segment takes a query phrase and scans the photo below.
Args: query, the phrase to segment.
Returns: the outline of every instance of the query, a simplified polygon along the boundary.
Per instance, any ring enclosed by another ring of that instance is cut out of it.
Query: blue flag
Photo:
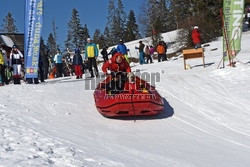
[[[25,36],[24,40],[25,48],[24,53],[25,51],[25,74],[26,78],[37,78],[38,76],[38,66],[39,60],[40,44],[40,40],[42,28],[43,20],[43,0],[26,0],[25,19]]]

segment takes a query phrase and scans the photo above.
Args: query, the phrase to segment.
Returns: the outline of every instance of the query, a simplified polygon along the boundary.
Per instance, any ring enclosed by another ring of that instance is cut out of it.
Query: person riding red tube
[[[127,72],[127,73],[131,72],[131,69],[123,54],[119,53],[115,53],[115,55],[103,64],[103,65],[102,69],[105,74],[109,74],[111,72]]]
[[[109,90],[109,89],[115,92],[119,92],[119,91],[123,90],[125,82],[127,79],[127,73],[131,73],[131,69],[123,54],[119,53],[115,53],[115,55],[103,64],[103,65],[102,69],[105,74],[109,76],[106,78],[105,83],[111,83],[106,85],[106,89]]]

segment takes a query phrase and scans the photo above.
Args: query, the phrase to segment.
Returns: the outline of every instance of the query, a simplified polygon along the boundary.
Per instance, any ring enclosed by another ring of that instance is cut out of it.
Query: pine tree
[[[166,4],[166,0],[160,0],[158,3],[158,9],[159,15],[158,13],[159,17],[158,15],[159,18],[158,18],[161,23],[161,30],[159,31],[163,32],[167,32],[168,27],[167,22],[168,24],[168,10]]]
[[[115,16],[114,34],[117,40],[125,38],[124,37],[125,28],[126,20],[126,14],[124,10],[124,6],[123,5],[122,0],[118,0],[118,3],[115,14],[116,18]]]
[[[57,51],[56,41],[55,43],[55,41],[52,33],[50,33],[47,41],[48,54],[50,58],[53,58]]]
[[[46,55],[47,49],[47,47],[44,42],[44,40],[41,36],[40,41],[40,55]]]
[[[107,39],[107,43],[111,44],[109,45],[114,45],[116,42],[116,37],[114,35],[114,30],[115,22],[114,22],[116,18],[115,13],[115,5],[114,0],[109,0],[108,10],[108,14],[107,21],[108,19],[107,25],[104,32],[105,36]]]
[[[96,29],[93,36],[93,41],[100,46],[99,47],[99,48],[103,48],[105,45],[106,47],[104,37],[101,33],[100,29]]]
[[[84,48],[87,42],[87,38],[91,37],[90,36],[89,31],[87,27],[87,24],[85,24],[83,28],[80,29],[79,42],[82,46]]]
[[[156,45],[161,38],[162,29],[163,21],[161,21],[160,12],[158,11],[159,9],[159,4],[157,0],[147,0],[142,7],[142,13],[139,19],[139,21],[141,24],[145,32],[146,37],[147,36],[150,36],[152,39],[152,44],[155,45]]]
[[[113,44],[111,40],[109,39],[111,39],[109,30],[108,26],[106,26],[103,34],[103,38],[105,42],[106,47],[107,46],[111,46]]]
[[[80,19],[78,11],[74,8],[72,11],[72,14],[71,19],[68,24],[68,28],[67,41],[66,39],[65,44],[66,48],[72,51],[75,48],[83,48],[83,38],[87,35],[84,33],[88,32],[87,27],[86,25],[84,28],[83,28],[80,22]]]
[[[124,6],[123,5],[122,0],[118,0],[118,4],[116,9],[114,0],[110,0],[109,2],[108,9],[108,18],[107,16],[108,21],[107,25],[105,29],[104,36],[107,37],[107,36],[109,37],[107,42],[111,44],[109,45],[115,45],[119,40],[124,38],[125,29],[126,19],[126,14],[124,10]],[[109,31],[106,31],[107,30]]]
[[[12,16],[12,15],[9,11],[7,15],[3,20],[4,25],[3,23],[2,25],[3,29],[0,31],[7,33],[14,33],[18,32],[16,25],[15,27],[15,22],[16,22]]]
[[[139,32],[138,25],[137,26],[135,15],[133,10],[130,10],[128,17],[128,21],[127,21],[125,33],[124,38],[125,41],[130,41],[141,38],[141,36]]]
[[[57,35],[56,31],[57,27],[56,27],[54,19],[53,20],[52,25],[53,35],[56,46],[58,47],[56,40],[57,42]]]
[[[93,36],[93,42],[95,43],[99,43],[99,41],[101,34],[100,29],[96,29]]]
[[[178,26],[178,28],[182,28],[182,31],[180,31],[179,36],[179,40],[184,42],[187,46],[191,46],[192,44],[191,35],[191,31],[195,25],[199,26],[199,28],[202,34],[202,41],[203,43],[208,42],[221,35],[221,22],[220,15],[219,11],[222,6],[221,2],[218,0],[172,0],[172,7],[175,11],[176,15],[178,18],[176,19]],[[186,6],[182,5],[186,4]]]

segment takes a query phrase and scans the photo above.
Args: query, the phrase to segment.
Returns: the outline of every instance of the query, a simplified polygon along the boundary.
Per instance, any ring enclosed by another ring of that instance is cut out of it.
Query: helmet
[[[198,29],[198,26],[194,26],[194,29]]]
[[[80,52],[79,48],[75,48],[75,53],[76,53]]]
[[[13,49],[18,47],[16,46],[18,45],[13,45],[12,47]]]

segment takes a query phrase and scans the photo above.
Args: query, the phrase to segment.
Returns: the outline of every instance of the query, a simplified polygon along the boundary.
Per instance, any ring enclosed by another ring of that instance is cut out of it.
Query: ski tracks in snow
[[[201,78],[194,76],[196,81],[204,86],[198,86],[194,88],[197,90],[189,90],[194,87],[194,83],[189,82],[183,78],[177,78],[181,79],[182,85],[187,85],[179,89],[176,83],[173,87],[169,86],[169,90],[164,88],[158,87],[157,88],[164,96],[174,102],[174,101],[178,100],[179,102],[177,104],[183,103],[183,106],[177,106],[179,107],[172,106],[175,110],[175,113],[172,118],[188,126],[181,126],[181,124],[171,122],[169,123],[188,134],[198,136],[196,133],[188,128],[186,127],[190,127],[214,137],[219,138],[226,141],[249,149],[250,147],[249,143],[245,143],[247,142],[250,136],[250,134],[248,134],[248,130],[242,131],[239,126],[238,128],[233,126],[233,124],[230,124],[230,120],[235,121],[234,115],[237,115],[237,113],[230,113],[230,111],[226,111],[230,114],[229,118],[223,111],[221,114],[220,110],[213,110],[212,104],[214,101],[218,101],[223,102],[222,96],[215,96],[207,107],[202,102],[208,100],[205,95],[207,94],[208,97],[214,97],[210,94],[218,94],[218,92],[210,92],[206,91],[212,89],[210,88],[206,90],[206,86],[211,86],[211,84],[202,83]],[[233,101],[240,104],[240,102],[230,96],[228,90],[221,84],[217,84],[215,80],[212,84],[216,84],[220,89],[225,97],[225,101],[229,103],[233,102]],[[192,97],[197,97],[197,99],[188,99],[188,93],[193,93]],[[230,133],[236,133],[239,135],[232,135],[237,137],[231,137]],[[228,102],[226,99],[232,99]],[[176,107],[180,109],[179,113]],[[201,118],[198,120],[193,118]],[[240,109],[244,111],[244,108]],[[187,115],[186,112],[190,112]],[[178,92],[176,89],[177,86]],[[182,83],[185,82],[185,84]]]

